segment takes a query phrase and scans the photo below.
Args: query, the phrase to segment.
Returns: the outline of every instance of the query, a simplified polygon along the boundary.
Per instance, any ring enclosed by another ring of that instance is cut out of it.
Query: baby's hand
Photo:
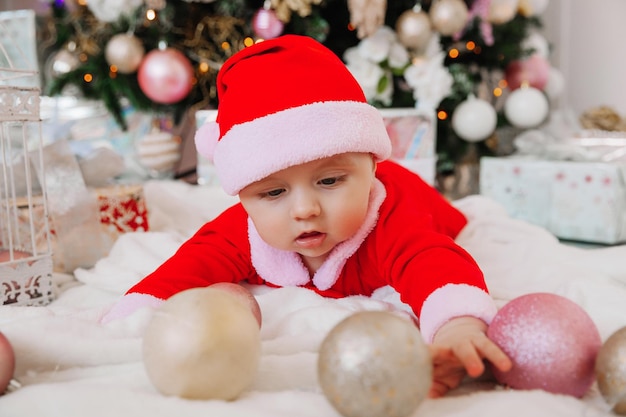
[[[512,362],[501,349],[486,336],[487,325],[483,321],[473,317],[461,317],[450,320],[437,331],[430,349],[433,362],[433,382],[429,395],[433,398],[442,396],[449,390],[457,387],[463,379],[466,373],[471,377],[479,377],[485,370],[483,359],[488,360],[501,371],[506,372],[512,367]]]

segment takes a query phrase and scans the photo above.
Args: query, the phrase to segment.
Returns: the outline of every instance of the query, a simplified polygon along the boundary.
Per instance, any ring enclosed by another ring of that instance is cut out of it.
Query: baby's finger
[[[483,357],[489,361],[501,371],[505,372],[511,369],[512,365],[512,361],[510,359],[498,346],[485,336],[483,340],[483,338],[479,341],[475,343],[478,350]]]
[[[474,345],[470,343],[465,343],[455,348],[455,353],[456,355],[463,365],[469,376],[473,377],[477,377],[481,375],[484,371],[484,364],[482,359],[479,353],[476,349]]]

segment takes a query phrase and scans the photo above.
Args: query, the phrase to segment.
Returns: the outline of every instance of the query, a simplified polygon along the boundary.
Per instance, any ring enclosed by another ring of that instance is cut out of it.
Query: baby
[[[430,343],[434,366],[434,379],[430,394],[434,398],[457,386],[467,373],[473,377],[483,374],[486,359],[505,372],[512,366],[510,360],[484,333],[497,309],[487,290],[481,270],[469,254],[453,241],[466,223],[465,217],[415,174],[388,160],[392,147],[379,111],[367,103],[359,84],[336,55],[317,41],[304,36],[286,35],[244,49],[227,60],[217,76],[219,105],[217,121],[204,124],[195,135],[198,151],[213,161],[222,187],[229,194],[239,196],[240,202],[200,228],[170,259],[130,289],[105,317],[105,321],[122,317],[143,306],[156,306],[172,295],[189,288],[204,287],[219,282],[243,282],[273,286],[303,286],[329,298],[371,294],[378,288],[391,285],[416,315],[422,335]]]

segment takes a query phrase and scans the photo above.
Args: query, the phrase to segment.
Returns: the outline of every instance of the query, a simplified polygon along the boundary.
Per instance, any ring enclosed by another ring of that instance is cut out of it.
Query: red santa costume
[[[421,331],[426,341],[431,341],[438,328],[453,317],[475,316],[489,323],[497,310],[488,292],[481,271],[469,254],[453,241],[466,222],[465,217],[415,174],[388,160],[391,147],[380,112],[367,103],[360,86],[335,54],[311,38],[287,35],[247,48],[231,57],[221,69],[217,80],[219,103],[217,120],[201,126],[196,135],[197,150],[212,160],[222,186],[232,196],[248,185],[287,167],[346,152],[369,152],[377,159],[376,179],[370,195],[366,220],[354,235],[334,248],[312,277],[298,254],[273,248],[262,240],[241,204],[237,204],[206,224],[167,261],[130,289],[108,315],[108,320],[128,314],[140,306],[157,305],[174,294],[190,288],[207,286],[217,282],[242,282],[280,286],[303,286],[329,297],[372,294],[376,289],[389,285],[395,289],[418,317]]]

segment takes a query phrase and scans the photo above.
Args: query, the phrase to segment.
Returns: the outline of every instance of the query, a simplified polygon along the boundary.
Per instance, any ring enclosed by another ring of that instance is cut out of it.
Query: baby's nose
[[[317,198],[312,194],[303,192],[295,194],[292,209],[292,214],[293,218],[298,219],[305,219],[319,215],[321,211],[321,207]]]

